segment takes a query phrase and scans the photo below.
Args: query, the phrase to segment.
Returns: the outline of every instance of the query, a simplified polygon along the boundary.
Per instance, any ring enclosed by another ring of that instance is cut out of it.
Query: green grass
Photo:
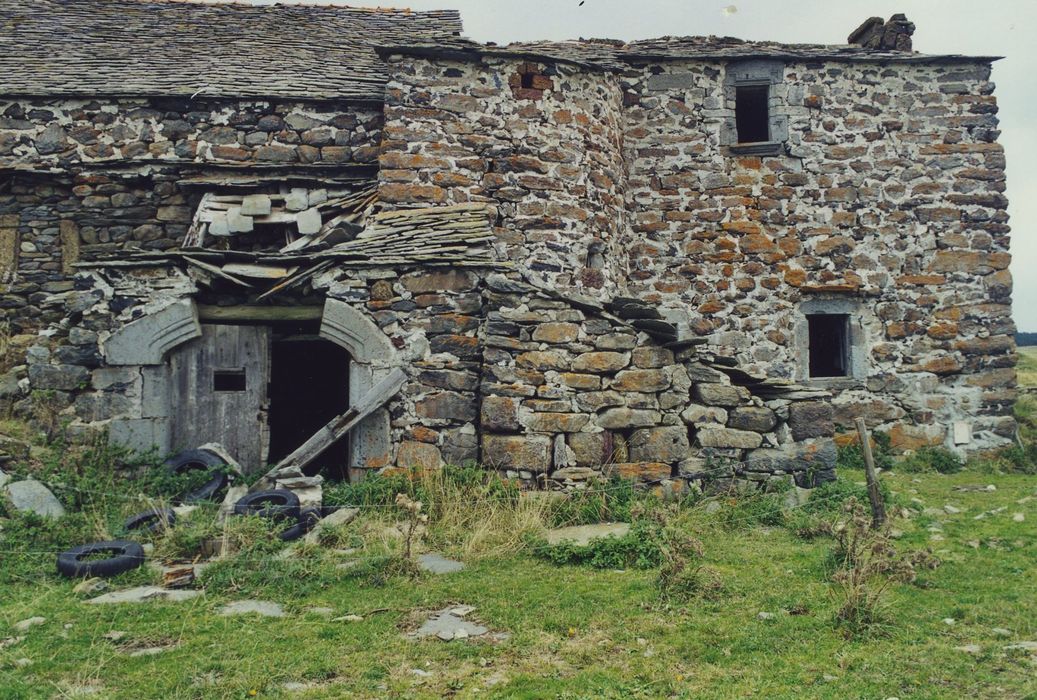
[[[1037,346],[1026,346],[1017,348],[1018,356],[1018,363],[1016,367],[1019,387],[1037,387]]]
[[[10,538],[14,520],[2,521],[2,566],[20,572],[0,585],[0,640],[21,635],[25,639],[0,649],[0,698],[52,698],[85,686],[99,686],[98,698],[230,698],[290,696],[281,688],[286,681],[318,684],[290,697],[326,697],[676,698],[886,698],[1037,697],[1037,675],[1028,655],[1001,650],[1012,641],[1037,639],[1037,481],[1025,475],[903,473],[883,475],[896,503],[911,504],[913,517],[896,521],[903,550],[932,547],[944,564],[911,584],[897,584],[890,590],[888,623],[851,640],[831,621],[838,605],[829,582],[832,540],[824,536],[807,540],[743,504],[724,502],[724,510],[708,516],[702,506],[688,507],[681,525],[705,543],[704,562],[718,572],[723,586],[717,594],[677,606],[660,599],[656,570],[618,570],[552,565],[523,550],[469,557],[466,571],[442,577],[392,578],[378,586],[363,568],[354,572],[336,569],[330,549],[308,549],[289,560],[276,560],[275,545],[259,545],[211,574],[205,595],[190,602],[113,606],[89,606],[72,594],[73,583],[54,575],[52,553],[17,556],[32,543]],[[499,643],[415,641],[403,636],[420,622],[422,613],[454,603],[475,605],[475,618],[512,636]],[[225,602],[249,596],[282,603],[289,615],[284,619],[220,617],[214,611]],[[360,622],[334,622],[306,610],[318,606],[364,617]],[[366,517],[353,525],[338,546],[360,539],[378,523]],[[836,495],[863,481],[862,472],[842,469]],[[154,575],[137,570],[112,581],[116,587],[150,581]],[[439,536],[436,543],[449,555],[465,553],[459,538]],[[160,644],[171,648],[156,656],[130,657],[125,650]],[[40,535],[40,550],[63,544],[59,527]],[[15,633],[12,624],[38,614],[45,624]],[[955,491],[955,486],[995,483],[997,491]],[[982,653],[972,656],[953,647],[979,643]],[[104,638],[112,630],[126,633],[118,645]],[[995,637],[995,626],[1013,630],[1010,638]],[[973,516],[1002,507],[1007,509],[976,521]],[[943,505],[954,504],[962,513],[944,514]],[[776,613],[771,621],[756,618],[760,611]],[[934,524],[943,540],[931,540]]]

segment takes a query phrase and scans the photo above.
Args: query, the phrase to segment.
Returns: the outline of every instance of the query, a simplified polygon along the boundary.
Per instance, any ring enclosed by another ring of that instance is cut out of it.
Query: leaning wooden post
[[[872,526],[875,530],[886,522],[886,514],[876,471],[867,428],[863,418],[857,418],[855,422],[861,443],[861,448],[865,463],[868,493],[873,517]]]

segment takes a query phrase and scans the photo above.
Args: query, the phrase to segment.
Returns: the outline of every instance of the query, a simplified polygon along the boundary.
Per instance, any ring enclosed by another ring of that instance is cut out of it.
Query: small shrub
[[[989,463],[989,470],[994,471],[1031,475],[1037,474],[1037,444],[1032,442],[1019,445],[1014,445],[1000,451],[994,460]]]
[[[894,462],[891,445],[891,438],[887,433],[880,431],[875,431],[870,434],[874,445],[872,451],[876,469],[888,470],[892,468]],[[865,463],[859,437],[852,442],[838,448],[836,467],[841,468],[860,470],[865,470]]]
[[[704,549],[701,542],[687,533],[671,530],[666,531],[662,548],[663,561],[660,567],[657,583],[662,598],[669,601],[684,602],[697,597],[711,597],[721,590],[722,586],[720,575],[716,570],[702,563],[704,555]]]
[[[428,523],[428,516],[421,512],[424,503],[409,498],[406,494],[401,493],[396,495],[395,504],[405,513],[406,519],[403,531],[404,537],[404,543],[403,558],[409,561],[413,561],[412,551],[414,539],[419,527]]]
[[[906,472],[937,472],[943,474],[948,474],[960,471],[964,466],[964,461],[956,454],[942,447],[925,446],[920,448],[899,462],[899,467]]]
[[[916,567],[935,568],[940,562],[926,552],[899,555],[889,536],[887,529],[872,529],[869,512],[855,499],[850,499],[843,506],[845,519],[833,525],[832,532],[836,539],[836,548],[832,554],[836,566],[831,578],[836,587],[834,592],[840,604],[834,618],[836,625],[843,628],[848,637],[859,635],[889,620],[886,600],[890,584],[895,581],[914,582],[917,576]]]

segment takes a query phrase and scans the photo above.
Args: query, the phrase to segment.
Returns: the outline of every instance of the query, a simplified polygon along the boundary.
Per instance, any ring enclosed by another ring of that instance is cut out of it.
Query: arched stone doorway
[[[173,384],[177,349],[203,338],[203,325],[215,320],[199,314],[199,306],[191,298],[182,300],[132,322],[112,334],[102,346],[108,366],[138,366],[141,373],[141,413],[140,417],[113,419],[109,427],[112,441],[137,449],[156,447],[165,453],[180,446],[175,443],[184,417],[185,391]],[[323,306],[313,310],[317,336],[342,348],[348,355],[347,401],[343,405],[353,404],[398,364],[398,354],[383,332],[364,314],[348,304],[337,299],[327,299]],[[349,478],[358,479],[369,469],[379,468],[388,464],[391,452],[389,417],[387,409],[379,409],[359,424],[352,433],[348,451]],[[230,390],[249,385],[248,376],[242,376],[238,361],[233,368],[212,367],[212,387]],[[270,307],[227,307],[222,317],[232,316],[240,324],[260,326],[269,321]],[[264,388],[270,381],[270,357],[255,349],[249,362]],[[266,451],[252,451],[248,469],[255,470],[265,467]],[[270,437],[260,434],[267,419],[259,409],[254,417],[256,439],[262,441]],[[257,332],[239,333],[235,343],[258,345]],[[267,396],[240,397],[246,401],[244,411],[259,408]],[[252,416],[244,415],[246,428]]]

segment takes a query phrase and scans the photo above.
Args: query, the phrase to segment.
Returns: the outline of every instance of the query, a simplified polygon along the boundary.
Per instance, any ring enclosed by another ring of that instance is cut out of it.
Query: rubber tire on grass
[[[298,520],[300,513],[300,503],[297,495],[288,489],[275,489],[255,492],[247,495],[236,502],[234,509],[236,515],[256,515],[267,518],[290,520]]]
[[[185,450],[171,457],[163,464],[173,475],[179,475],[192,470],[205,470],[211,472],[215,472],[212,479],[196,489],[181,495],[181,501],[185,503],[194,503],[202,501],[211,501],[229,482],[227,474],[221,471],[214,471],[218,468],[227,466],[224,460],[218,456],[206,450]]]
[[[149,532],[156,533],[162,532],[171,527],[175,524],[176,516],[174,510],[167,508],[156,508],[136,514],[127,519],[123,528],[128,532],[139,530],[145,530]]]
[[[57,555],[57,569],[60,574],[70,578],[110,577],[140,567],[144,562],[145,556],[143,548],[140,544],[126,540],[116,540],[90,543],[79,546]],[[80,561],[84,556],[112,551],[114,555],[108,558],[88,561]]]
[[[300,538],[314,528],[321,518],[321,509],[317,507],[312,507],[301,510],[299,514],[298,520],[295,524],[283,531],[280,535],[281,541],[292,541]]]

